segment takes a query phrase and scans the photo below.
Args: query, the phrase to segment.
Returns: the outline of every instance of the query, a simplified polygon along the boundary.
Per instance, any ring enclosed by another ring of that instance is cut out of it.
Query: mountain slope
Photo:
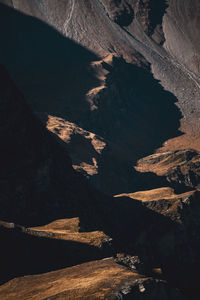
[[[11,41],[7,40],[1,50],[1,58],[7,66],[17,84],[24,93],[34,110],[47,113],[56,117],[60,117],[93,134],[99,135],[102,140],[106,141],[107,146],[98,159],[94,156],[89,158],[90,162],[78,159],[85,169],[92,168],[87,175],[91,178],[91,183],[106,192],[112,194],[127,192],[132,192],[132,187],[139,188],[141,177],[132,168],[136,161],[146,155],[152,154],[164,144],[165,150],[174,150],[188,148],[192,140],[194,149],[199,150],[199,110],[198,106],[199,92],[198,78],[193,61],[193,56],[198,57],[198,39],[194,37],[198,34],[198,1],[193,2],[169,1],[166,5],[165,1],[160,1],[159,5],[154,0],[144,1],[131,0],[123,1],[106,0],[102,1],[97,0],[93,1],[87,1],[61,1],[56,4],[49,1],[2,1],[15,9],[2,5],[1,9],[2,15],[2,32],[6,26],[6,36],[12,36]],[[153,77],[147,76],[149,62],[154,77],[160,80],[164,89],[172,92],[173,96],[159,87],[159,83],[154,81]],[[15,50],[15,59],[11,56],[9,42]],[[39,19],[24,16],[18,12],[23,12]],[[114,58],[113,62],[107,60],[111,53]],[[53,27],[48,27],[37,19],[42,20]],[[114,157],[114,163],[110,164],[111,157]],[[190,33],[194,27],[195,36]],[[141,66],[138,70],[134,65]],[[14,21],[18,26],[12,26]],[[181,111],[174,105],[176,103]]]
[[[95,299],[109,297],[113,299],[123,296],[128,299],[155,299],[165,295],[167,299],[186,296],[190,299],[199,299],[198,279],[200,242],[199,233],[200,226],[199,219],[199,79],[198,73],[199,63],[199,6],[198,1],[188,1],[122,0],[52,1],[12,0],[2,0],[0,6],[0,30],[2,45],[0,51],[0,60],[6,66],[15,82],[15,86],[4,67],[0,66],[0,133],[2,142],[1,155],[0,187],[1,191],[0,230],[3,254],[0,258],[2,267],[0,273],[1,283],[20,276],[0,287],[3,297],[7,294],[11,300],[17,283],[26,288],[17,291],[15,297],[25,297],[30,292],[33,297],[60,299],[70,297]],[[77,291],[77,280],[73,281],[74,286],[69,286],[65,278],[65,271],[75,276],[82,272],[81,282],[86,280],[92,281],[87,287]],[[117,262],[126,266],[129,270],[122,268],[111,259],[107,265],[102,259],[111,255]],[[52,294],[45,294],[45,288],[53,285],[55,289]],[[94,269],[94,276],[88,280],[88,267]],[[143,277],[148,286],[137,285]],[[62,291],[58,288],[57,275],[62,283]],[[110,277],[101,274],[113,270]],[[32,286],[42,291],[34,294]],[[116,272],[122,272],[122,277],[117,279]],[[116,280],[116,291],[110,284]],[[160,277],[167,281],[166,285],[160,281]],[[30,108],[19,90],[23,92]],[[103,193],[115,195],[119,194],[114,198]],[[177,293],[174,287],[182,291]]]

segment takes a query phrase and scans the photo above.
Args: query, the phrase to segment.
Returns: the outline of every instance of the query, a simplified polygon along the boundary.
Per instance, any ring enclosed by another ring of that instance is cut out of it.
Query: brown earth
[[[93,246],[100,247],[101,247],[104,242],[108,242],[110,239],[109,237],[105,235],[105,233],[101,231],[87,232],[80,232],[80,223],[79,218],[73,218],[71,219],[65,219],[57,220],[46,225],[38,227],[33,227],[29,228],[31,234],[32,233],[39,232],[43,233],[47,233],[47,236],[51,235],[51,238],[59,239],[64,240],[71,241],[88,244]]]
[[[187,197],[193,194],[194,192],[195,191],[191,191],[180,194],[175,194],[173,189],[168,187],[162,187],[164,188],[152,189],[154,190],[140,191],[134,193],[117,195],[114,197],[129,197],[133,199],[139,200],[143,202],[154,201],[164,199],[169,199],[167,200],[173,199],[171,200]]]
[[[200,157],[199,153],[193,150],[176,150],[178,151],[159,152],[139,160],[137,165],[135,168],[140,172],[151,172],[155,173],[159,176],[165,176],[168,182],[176,183],[174,185],[182,185],[182,189],[185,185],[187,187],[199,189],[199,163]]]
[[[155,299],[155,297],[159,297],[163,294],[167,296],[165,283],[157,280],[157,281],[150,278],[145,278],[137,273],[130,271],[123,267],[116,264],[112,258],[96,261],[95,261],[53,272],[40,275],[21,277],[12,280],[0,287],[0,298],[6,300],[23,300],[28,299],[33,300],[52,299],[67,299],[71,300],[76,299],[118,299],[122,297],[125,299],[132,299],[129,297],[134,297],[134,299]],[[182,299],[181,295],[174,288],[168,291],[170,298],[168,299]]]

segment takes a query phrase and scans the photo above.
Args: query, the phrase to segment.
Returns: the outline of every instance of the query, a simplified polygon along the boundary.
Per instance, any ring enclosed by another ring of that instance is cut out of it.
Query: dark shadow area
[[[116,220],[116,224],[110,225],[107,232],[113,237],[113,246],[115,249],[115,253],[127,253],[133,255],[138,255],[141,260],[144,264],[146,269],[145,272],[146,276],[152,276],[151,273],[152,268],[161,268],[163,273],[164,279],[172,286],[187,290],[188,294],[190,293],[190,299],[198,299],[199,294],[197,290],[199,278],[198,274],[200,265],[200,259],[199,255],[200,247],[199,232],[200,228],[199,217],[200,210],[199,205],[199,195],[197,192],[190,200],[190,205],[176,207],[175,200],[171,202],[170,207],[174,209],[174,213],[175,219],[165,216],[161,213],[165,208],[162,202],[157,207],[159,213],[154,210],[150,210],[147,205],[135,200],[124,197],[114,199],[115,203],[115,209],[112,213],[112,217]],[[157,205],[155,200],[155,207]]]
[[[186,186],[185,184],[177,181],[171,181],[169,182],[165,176],[159,176],[154,173],[150,172],[146,172],[142,173],[135,171],[134,176],[135,181],[134,188],[133,187],[134,192],[139,191],[155,189],[162,187],[169,187],[173,188],[175,193],[178,194],[193,190],[194,188]]]
[[[21,276],[45,273],[67,267],[109,256],[108,252],[104,251],[96,247],[81,243],[70,241],[59,240],[48,238],[38,236],[35,236],[22,232],[20,228],[10,229],[0,227],[1,250],[0,263],[1,264],[0,275],[0,285],[13,278]]]
[[[176,105],[177,99],[172,93],[166,91],[148,70],[127,63],[122,59],[114,59],[114,62],[106,81],[106,89],[99,96],[99,110],[94,112],[94,120],[89,120],[91,129],[101,136],[116,144],[124,144],[125,148],[131,152],[134,158],[145,156],[156,148],[162,145],[164,141],[182,134],[179,130],[180,122],[182,115],[180,111]],[[100,116],[102,116],[103,122],[100,121]],[[110,101],[104,101],[107,97]]]
[[[151,24],[151,26],[150,30],[152,34],[154,30],[157,25],[161,25],[162,24],[162,20],[167,8],[169,6],[166,0],[158,0],[160,1],[154,0],[150,0],[149,3],[149,16]]]
[[[2,142],[0,161],[1,165],[0,174],[0,191],[1,219],[24,225],[28,227],[42,225],[58,219],[74,217],[79,217],[81,231],[87,231],[102,230],[113,239],[112,253],[108,250],[107,255],[123,252],[133,255],[139,255],[147,264],[150,268],[161,265],[163,270],[166,269],[166,276],[173,278],[171,274],[177,274],[173,282],[178,278],[181,283],[181,273],[179,268],[183,263],[187,270],[191,257],[191,252],[196,264],[199,258],[198,221],[200,213],[198,209],[199,199],[196,197],[196,206],[190,210],[186,211],[185,215],[191,217],[184,223],[186,229],[173,222],[168,218],[149,209],[140,202],[127,198],[111,198],[91,187],[86,179],[72,169],[71,161],[67,155],[65,143],[48,132],[37,119],[26,104],[22,95],[11,81],[5,69],[0,67],[0,131]],[[53,240],[29,236],[21,232],[15,232],[4,230],[1,236],[2,282],[16,276],[45,272],[90,260],[104,257],[101,251],[95,248],[77,243]],[[188,269],[188,276],[184,276],[184,283],[191,283],[192,276]],[[175,273],[173,269],[173,262],[177,260],[177,254],[179,259]],[[185,256],[180,256],[180,251],[183,247]],[[193,216],[194,211],[198,216]],[[167,237],[172,234],[172,239]],[[171,243],[176,239],[176,244]]]
[[[141,179],[145,175],[138,174],[133,168],[137,161],[139,159],[153,153],[158,148],[167,140],[182,134],[179,130],[182,114],[176,105],[177,99],[169,92],[165,91],[158,81],[154,79],[153,75],[149,71],[125,62],[122,58],[114,58],[113,66],[104,65],[109,71],[106,81],[106,89],[99,93],[97,100],[98,109],[82,116],[81,124],[88,130],[96,133],[108,141],[108,145],[105,149],[99,162],[99,188],[110,194],[126,192],[132,192],[141,187]],[[158,178],[157,181],[163,182],[164,179]],[[152,173],[152,185],[155,178]],[[146,188],[144,184],[143,189]]]
[[[95,133],[104,138],[107,145],[100,156],[97,157],[98,165],[98,175],[92,176],[90,182],[101,190],[109,194],[116,194],[126,192],[132,192],[143,189],[156,188],[162,186],[169,186],[174,187],[178,190],[185,189],[183,185],[174,184],[167,181],[165,177],[161,177],[152,173],[146,174],[137,172],[133,167],[139,159],[153,153],[158,148],[167,140],[182,135],[179,130],[182,114],[176,105],[177,99],[169,92],[165,91],[158,81],[154,79],[153,75],[149,71],[125,62],[122,58],[114,58],[113,66],[103,63],[104,68],[110,71],[106,80],[106,88],[96,96],[95,102],[99,109],[92,111],[88,110],[85,114],[79,114],[79,120],[74,117],[68,119],[87,130]],[[74,162],[81,163],[83,156],[77,149],[77,157],[73,159],[76,151],[73,144],[72,150],[69,145],[68,150]],[[91,155],[92,151],[87,153]],[[63,112],[63,118],[65,113]]]
[[[1,41],[0,58],[0,63],[5,65],[17,85],[25,95],[30,105],[37,111],[43,111],[58,115],[67,116],[71,114],[76,117],[78,113],[83,112],[89,108],[88,103],[83,99],[86,92],[93,87],[98,85],[98,81],[88,68],[90,62],[99,59],[96,55],[71,40],[64,37],[52,27],[35,18],[24,14],[7,6],[0,4],[0,37]]]
[[[0,34],[4,42],[0,50],[0,59],[7,67],[15,81],[25,95],[27,100],[34,110],[62,117],[69,121],[74,122],[82,128],[100,135],[108,142],[108,146],[99,158],[99,174],[91,179],[91,183],[108,194],[116,194],[126,192],[133,192],[139,188],[146,189],[144,176],[137,173],[133,168],[138,159],[152,153],[165,141],[181,134],[179,130],[181,114],[175,103],[177,100],[173,95],[162,88],[158,81],[154,79],[150,71],[127,63],[121,58],[115,58],[112,67],[106,63],[102,66],[109,71],[106,81],[106,89],[99,93],[95,100],[98,106],[97,110],[91,111],[85,96],[88,90],[99,85],[93,70],[89,67],[90,62],[98,59],[94,54],[72,41],[64,37],[51,27],[35,18],[23,14],[4,5],[0,5]],[[156,176],[152,175],[152,183]],[[160,184],[151,183],[156,187]],[[159,177],[158,182],[164,182]]]
[[[91,230],[102,230],[113,238],[112,246],[104,251],[94,247],[73,242],[54,240],[42,237],[34,236],[21,232],[20,228],[14,230],[12,229],[1,228],[0,236],[3,242],[1,248],[1,267],[0,278],[2,283],[14,277],[42,273],[113,255],[117,253],[127,253],[130,255],[138,255],[145,266],[146,270],[144,274],[150,277],[152,268],[158,267],[162,268],[164,279],[167,279],[170,286],[184,288],[190,291],[198,284],[199,256],[200,245],[198,236],[190,235],[190,232],[197,233],[199,228],[196,223],[196,219],[192,225],[191,213],[188,214],[189,210],[197,212],[198,208],[198,197],[195,203],[183,215],[183,226],[177,223],[155,211],[149,209],[139,201],[131,199],[125,197],[121,198],[109,199],[99,195],[93,203],[85,202],[84,205],[87,206],[87,216],[79,203],[79,207],[74,210],[74,214],[79,215],[81,220],[81,227]],[[57,212],[57,219],[63,214]],[[187,224],[189,220],[191,224]]]
[[[116,23],[121,26],[126,26],[130,25],[133,20],[134,16],[134,11],[132,6],[126,2],[124,4],[124,1],[117,1],[113,0],[115,1],[103,1],[103,5],[105,6],[106,10],[108,13],[110,19]]]
[[[123,9],[115,14],[113,18],[116,23],[121,26],[126,26],[130,25],[133,20],[134,16],[134,11],[132,7],[132,6],[127,3],[127,6],[123,7]]]

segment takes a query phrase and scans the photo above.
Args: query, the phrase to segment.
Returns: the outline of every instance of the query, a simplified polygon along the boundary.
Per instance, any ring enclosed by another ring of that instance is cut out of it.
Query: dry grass
[[[71,137],[74,135],[80,135],[89,142],[93,145],[95,151],[100,154],[106,145],[106,143],[99,137],[95,134],[91,132],[85,130],[79,127],[75,124],[67,121],[62,118],[49,115],[48,120],[46,126],[48,130],[58,135],[64,142],[68,143],[71,141]]]
[[[116,197],[128,197],[135,200],[138,200],[144,203],[151,210],[170,218],[171,220],[175,222],[179,222],[180,220],[180,209],[178,208],[182,207],[182,200],[185,200],[193,194],[195,193],[195,191],[191,191],[180,194],[175,194],[173,189],[168,187],[163,187],[165,188],[152,189],[154,190],[140,191],[135,193],[129,194],[123,194],[115,196]]]
[[[52,238],[65,240],[77,242],[92,245],[97,247],[101,246],[103,242],[109,239],[109,237],[105,235],[105,233],[101,231],[85,232],[79,232],[80,229],[79,224],[79,218],[77,217],[78,218],[65,219],[57,220],[46,225],[38,227],[34,227],[30,228],[29,229],[33,231],[38,231],[52,234],[51,236]]]
[[[69,122],[62,118],[49,115],[48,120],[46,125],[47,129],[55,134],[60,138],[66,143],[68,144],[68,150],[73,163],[73,167],[75,170],[82,171],[82,170],[91,176],[97,174],[98,174],[98,158],[106,146],[106,144],[104,140],[95,134],[91,132],[85,130],[79,127],[75,123]]]
[[[124,283],[132,285],[136,284],[138,279],[142,281],[146,280],[139,275],[115,263],[112,258],[96,261],[95,261],[60,270],[39,275],[27,276],[13,279],[0,287],[0,299],[5,300],[42,300],[46,299],[67,300],[80,299],[78,300],[107,299],[113,293],[118,291],[123,287]]]
[[[143,191],[141,191],[133,193],[116,195],[115,197],[128,197],[133,199],[143,201],[141,202],[146,202],[164,199],[177,199],[186,197],[190,196],[193,192],[194,191],[190,191],[185,193],[179,194],[175,194],[173,189],[169,187],[163,187],[161,188]]]
[[[182,120],[181,119],[181,124],[180,131],[183,132],[183,135],[171,139],[165,142],[161,148],[157,150],[159,151],[158,152],[172,151],[184,149],[189,149],[191,148],[197,151],[200,151],[200,139],[199,128],[199,124],[196,124],[195,128],[190,125]]]
[[[136,170],[143,173],[146,172],[152,172],[158,175],[159,176],[164,176],[169,172],[175,170],[175,168],[181,168],[181,172],[184,174],[188,173],[190,167],[189,163],[195,164],[199,162],[200,158],[198,154],[195,155],[195,156],[188,160],[186,156],[188,150],[178,150],[180,151],[173,152],[169,151],[161,153],[157,153],[143,158],[139,160],[138,161],[136,166],[135,167]]]
[[[79,163],[81,164],[77,166],[78,165],[73,165],[73,168],[78,171],[80,170],[84,170],[87,174],[92,176],[93,175],[98,174],[98,166],[97,161],[93,156],[92,161],[93,161],[93,165],[88,163],[82,162],[83,163]]]
[[[183,161],[175,161],[171,160],[170,162],[171,157],[171,155],[170,157],[171,152],[164,152],[162,153],[157,153],[141,159],[137,162],[137,166],[135,166],[135,169],[140,172],[144,173],[145,172],[152,172],[158,175],[158,176],[162,176],[165,175],[168,170],[173,167],[178,165],[183,164]]]

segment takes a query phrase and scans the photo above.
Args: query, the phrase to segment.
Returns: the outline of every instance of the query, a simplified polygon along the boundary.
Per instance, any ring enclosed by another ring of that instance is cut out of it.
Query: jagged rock
[[[136,169],[141,172],[153,172],[160,176],[165,176],[168,181],[176,186],[187,186],[193,188],[199,188],[200,180],[200,154],[196,151],[187,149],[189,150],[185,150],[169,151],[167,152],[154,154],[139,160]]]
[[[119,254],[118,253],[115,259],[116,262],[125,266],[129,268],[133,271],[135,270],[136,271],[141,274],[143,274],[147,273],[147,268],[146,270],[145,266],[143,262],[142,263],[139,257],[137,256],[126,255],[122,253]]]
[[[173,190],[169,188],[161,188],[159,189],[119,195],[117,197],[122,199],[128,197],[139,202],[144,206],[156,213],[153,217],[152,222],[150,221],[148,226],[136,236],[135,244],[131,246],[135,253],[139,253],[139,259],[144,267],[143,272],[147,274],[154,273],[153,269],[160,268],[163,275],[174,286],[190,291],[194,290],[194,300],[198,293],[197,285],[198,271],[200,264],[199,254],[200,248],[200,224],[199,220],[200,212],[200,193],[197,191],[192,191],[181,194],[175,194]],[[118,260],[123,262],[131,268],[131,256],[120,256]],[[159,215],[164,217],[159,219]]]
[[[128,26],[132,21],[134,17],[134,13],[133,4],[132,6],[129,0],[128,1],[110,0],[102,0],[103,5],[104,5],[106,10],[108,14],[111,19],[112,20],[121,26]]]

